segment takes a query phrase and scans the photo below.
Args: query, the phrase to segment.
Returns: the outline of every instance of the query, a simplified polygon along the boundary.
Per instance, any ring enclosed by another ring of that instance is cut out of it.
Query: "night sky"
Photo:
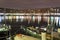
[[[16,8],[20,9],[29,8],[41,8],[54,7],[60,7],[60,0],[0,0],[0,7],[7,8]]]

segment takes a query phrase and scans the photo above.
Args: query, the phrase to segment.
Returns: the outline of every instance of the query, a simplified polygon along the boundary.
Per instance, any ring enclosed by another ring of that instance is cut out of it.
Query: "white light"
[[[60,19],[59,21],[59,27],[60,25]]]
[[[0,23],[2,20],[0,15],[0,17]]]
[[[17,20],[19,17],[20,16],[16,16]]]
[[[60,16],[59,18],[59,27],[60,25]]]
[[[43,29],[46,31],[46,28]]]
[[[4,13],[0,13],[0,15],[4,15]]]
[[[42,29],[46,31],[46,28],[40,28]]]
[[[24,17],[25,16],[20,16],[21,22],[23,21]]]
[[[35,16],[33,16],[33,22],[35,20]]]
[[[58,25],[58,19],[60,18],[56,17],[55,16],[55,20]]]
[[[8,16],[5,16],[5,19],[8,19]]]
[[[37,30],[39,27],[36,27]]]
[[[51,17],[51,22],[53,22],[54,18],[55,17]]]
[[[12,19],[12,16],[9,16],[9,19]]]
[[[23,17],[25,16],[20,16],[21,19],[25,18]]]
[[[51,17],[52,20],[54,17]]]
[[[20,16],[16,16],[16,21],[18,21],[19,17]]]
[[[41,19],[41,16],[38,16],[38,21],[42,20]]]
[[[36,34],[36,32],[32,32],[35,34]]]
[[[25,29],[24,28],[24,30],[25,30]]]
[[[6,29],[4,28],[0,28],[0,31],[4,31]]]
[[[33,32],[31,30],[28,31]]]

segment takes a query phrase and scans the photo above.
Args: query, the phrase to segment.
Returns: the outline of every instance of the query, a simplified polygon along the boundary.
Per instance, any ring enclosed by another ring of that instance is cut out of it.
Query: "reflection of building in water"
[[[2,20],[0,15],[0,17],[0,23]]]
[[[47,21],[45,20],[49,17],[41,16],[40,27],[42,26],[43,27],[47,27]]]

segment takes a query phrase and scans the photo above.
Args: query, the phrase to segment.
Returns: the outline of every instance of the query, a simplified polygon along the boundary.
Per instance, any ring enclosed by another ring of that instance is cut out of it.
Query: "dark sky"
[[[19,8],[17,9],[21,8],[19,9],[30,8],[40,8],[53,7],[60,7],[60,0],[0,0],[0,7],[11,8]]]

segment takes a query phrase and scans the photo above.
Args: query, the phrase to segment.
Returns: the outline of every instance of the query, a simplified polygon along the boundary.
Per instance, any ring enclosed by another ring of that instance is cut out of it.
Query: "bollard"
[[[41,35],[42,40],[46,40],[46,32],[42,32]]]
[[[60,33],[60,28],[58,28],[58,33]]]
[[[58,28],[59,38],[60,40],[60,28]]]

